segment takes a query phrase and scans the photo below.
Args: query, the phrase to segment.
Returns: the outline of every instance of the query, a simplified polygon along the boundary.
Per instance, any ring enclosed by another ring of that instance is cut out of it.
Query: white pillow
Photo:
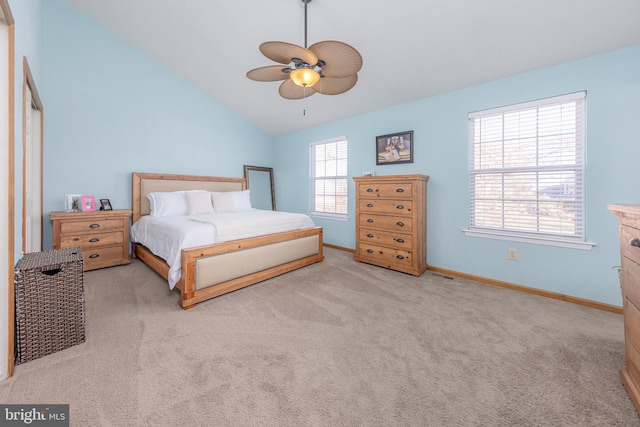
[[[185,193],[186,195],[188,210],[188,214],[191,215],[209,214],[214,213],[214,210],[211,197],[208,191],[200,190],[202,191],[189,191]]]
[[[150,215],[157,217],[184,215],[188,214],[187,200],[184,191],[177,191],[175,192],[153,192],[148,194],[147,197],[150,203]]]
[[[243,191],[217,192],[211,192],[211,199],[213,203],[213,207],[216,212],[237,212],[248,211],[252,209],[250,201],[250,190],[245,190]]]

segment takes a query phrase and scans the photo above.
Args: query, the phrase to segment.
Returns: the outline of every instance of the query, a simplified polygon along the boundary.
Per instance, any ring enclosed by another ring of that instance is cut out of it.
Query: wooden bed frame
[[[193,308],[196,303],[227,293],[323,260],[323,243],[321,226],[312,228],[297,230],[191,248],[182,250],[181,265],[181,277],[176,286],[180,293],[179,304],[184,309]],[[190,190],[225,191],[238,191],[246,189],[246,179],[239,178],[180,175],[133,172],[132,177],[132,198],[133,224],[151,211],[147,197],[150,192]],[[146,247],[133,242],[133,252],[135,256],[167,280],[169,267],[165,261],[150,252]]]

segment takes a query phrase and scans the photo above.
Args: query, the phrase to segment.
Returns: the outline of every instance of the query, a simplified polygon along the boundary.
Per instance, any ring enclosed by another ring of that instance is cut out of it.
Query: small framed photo
[[[110,202],[109,199],[100,199],[100,210],[104,210],[105,211],[110,210],[108,211],[112,210],[112,207]]]
[[[407,163],[413,163],[413,131],[407,131],[403,132],[378,136],[376,138],[376,165]]]
[[[374,176],[374,171],[372,170],[364,170],[363,172],[363,176]]]
[[[82,196],[81,199],[82,212],[91,211],[96,211],[96,207],[95,198],[94,196]]]
[[[68,212],[77,212],[81,210],[81,195],[79,194],[65,194],[65,211]]]

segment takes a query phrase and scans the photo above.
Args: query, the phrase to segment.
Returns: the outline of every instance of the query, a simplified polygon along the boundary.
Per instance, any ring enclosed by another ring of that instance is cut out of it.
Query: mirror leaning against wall
[[[256,166],[244,165],[244,176],[247,181],[247,186],[250,191],[251,206],[257,209],[272,210],[276,210],[276,206],[274,186],[273,168]]]

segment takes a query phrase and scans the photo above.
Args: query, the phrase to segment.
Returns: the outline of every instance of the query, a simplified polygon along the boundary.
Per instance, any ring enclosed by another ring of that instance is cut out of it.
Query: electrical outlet
[[[518,253],[517,249],[511,248],[509,248],[508,251],[508,259],[511,260],[518,260]]]

